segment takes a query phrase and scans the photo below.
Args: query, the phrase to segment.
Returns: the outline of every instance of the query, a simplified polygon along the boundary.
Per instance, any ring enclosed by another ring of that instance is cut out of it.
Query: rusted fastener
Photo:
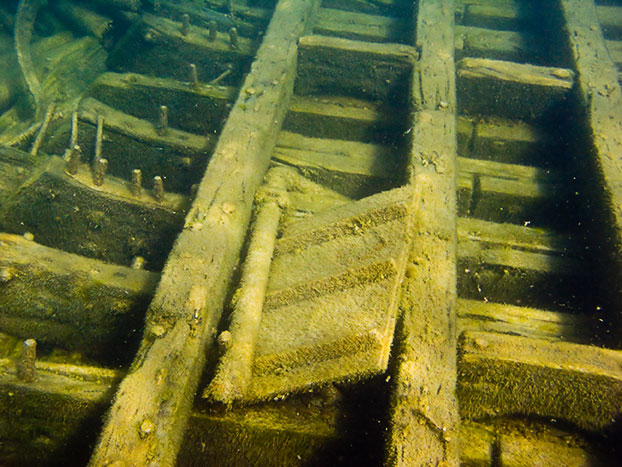
[[[168,110],[166,106],[163,105],[159,107],[158,112],[157,120],[155,126],[156,131],[160,136],[164,136],[166,134],[168,127]]]
[[[187,36],[189,32],[190,26],[190,16],[188,13],[184,13],[182,16],[181,29],[181,33],[183,36]]]
[[[36,378],[36,370],[35,366],[36,356],[36,348],[37,344],[35,339],[28,339],[23,342],[22,348],[17,367],[17,375],[19,379],[25,382],[33,382]]]
[[[217,23],[215,20],[211,20],[208,24],[208,40],[211,41],[215,41],[217,37]]]
[[[230,47],[234,48],[238,48],[239,46],[239,36],[237,28],[233,27],[229,30]]]
[[[132,195],[137,196],[137,197],[141,195],[142,189],[142,173],[140,169],[134,169],[132,172],[132,178],[131,191]]]
[[[153,180],[153,193],[154,197],[157,202],[162,202],[164,199],[165,192],[164,191],[163,181],[161,177],[159,176],[155,176]]]
[[[81,157],[81,148],[76,144],[69,150],[68,159],[66,165],[65,171],[71,175],[75,175],[78,173],[79,165]]]
[[[196,90],[199,86],[199,82],[197,68],[195,64],[191,64],[189,65],[190,71],[190,81],[192,85],[192,87]]]
[[[93,174],[93,182],[96,186],[100,186],[103,184],[108,165],[108,161],[104,158],[100,158],[97,163],[94,169]]]
[[[96,136],[94,157],[92,162],[95,169],[101,157],[102,153],[103,138],[104,122],[105,124],[104,116],[98,114],[97,119],[97,123]]]

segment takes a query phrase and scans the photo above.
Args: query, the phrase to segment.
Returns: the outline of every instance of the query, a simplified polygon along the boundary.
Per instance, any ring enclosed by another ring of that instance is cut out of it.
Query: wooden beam
[[[264,40],[220,138],[186,222],[170,256],[154,299],[149,309],[143,342],[128,375],[121,384],[91,461],[92,467],[118,462],[140,465],[173,466],[180,447],[204,364],[206,349],[213,345],[230,279],[238,260],[249,223],[254,195],[268,166],[293,88],[298,48],[297,41],[310,25],[320,1],[280,0],[277,6]]]
[[[585,430],[598,431],[612,427],[622,414],[622,352],[592,346],[518,336],[480,332],[466,332],[461,339],[458,383],[461,415],[469,419],[480,419],[508,415],[540,416],[572,423]]]
[[[64,252],[29,241],[20,236],[1,233],[0,238],[0,269],[3,283],[0,289],[0,329],[25,339],[30,338],[71,350],[77,350],[91,356],[110,359],[110,349],[119,346],[140,328],[141,320],[156,287],[159,275],[155,273],[114,265]]]
[[[585,183],[589,191],[591,186],[593,191],[586,195],[599,209],[593,207],[591,217],[596,220],[590,227],[598,245],[608,245],[602,249],[602,270],[608,272],[601,278],[603,294],[611,301],[611,308],[606,317],[607,324],[613,328],[611,344],[619,349],[622,345],[622,316],[619,312],[621,306],[622,288],[622,175],[622,92],[617,70],[608,53],[599,25],[596,6],[592,0],[562,0],[561,4],[575,67],[578,72],[578,89],[580,98],[587,112],[586,127],[588,149],[592,154],[585,164],[585,172],[593,174]]]
[[[532,120],[542,117],[548,112],[554,111],[553,106],[558,105],[566,99],[574,83],[574,73],[570,70],[562,68],[546,67],[480,58],[464,58],[458,64],[457,74],[459,111],[468,114],[501,116],[507,118]]]
[[[417,46],[421,52],[421,61],[416,64],[411,95],[415,105],[412,123],[412,147],[409,163],[410,182],[413,192],[414,213],[409,228],[413,241],[401,298],[401,335],[397,343],[393,393],[391,399],[388,441],[388,464],[396,466],[431,465],[459,465],[459,418],[455,391],[456,369],[456,174],[456,108],[454,55],[454,22],[455,2],[451,0],[421,0],[414,12],[417,16]]]

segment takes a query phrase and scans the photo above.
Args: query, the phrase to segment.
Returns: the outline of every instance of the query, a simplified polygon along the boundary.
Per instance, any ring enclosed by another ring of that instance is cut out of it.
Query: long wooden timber
[[[587,130],[590,136],[590,148],[595,175],[595,183],[599,188],[599,195],[604,222],[594,226],[595,231],[600,232],[602,241],[607,242],[608,247],[603,259],[607,273],[602,278],[604,288],[611,292],[612,308],[606,317],[615,335],[610,344],[618,348],[621,344],[622,320],[618,311],[620,266],[621,224],[622,226],[620,162],[622,155],[622,91],[615,65],[610,58],[599,27],[597,10],[593,2],[581,3],[563,0],[562,6],[574,61],[579,74],[578,81],[581,101],[585,108],[587,120]]]
[[[403,310],[390,412],[390,427],[387,463],[400,466],[434,464],[459,465],[459,415],[455,396],[456,358],[456,126],[455,114],[456,104],[453,25],[455,4],[453,0],[419,2],[415,11],[417,20],[416,46],[422,54],[413,74],[411,93],[414,104],[412,147],[409,157],[409,182],[413,188],[414,217],[409,228],[414,239],[400,305]]]
[[[411,153],[426,153],[430,123],[413,127],[410,75],[415,48],[397,45],[409,43],[405,1],[325,1],[314,30],[333,37],[300,38],[298,80],[272,154],[270,175],[257,192],[254,216],[237,272],[228,281],[225,314],[217,327],[218,347],[210,345],[202,384],[207,400],[194,400],[176,463],[184,465],[292,465],[346,463],[381,465],[390,451],[391,405],[395,400],[404,318],[420,303],[413,282],[429,296],[429,281],[405,263],[404,246],[413,240],[417,219],[428,214],[412,203]],[[456,371],[460,427],[447,438],[437,429],[441,444],[460,440],[460,463],[483,465],[580,465],[596,461],[610,466],[620,397],[619,354],[602,346],[609,328],[608,307],[598,276],[613,270],[592,248],[605,236],[584,229],[590,194],[600,190],[588,165],[576,166],[591,152],[584,149],[589,133],[568,123],[586,121],[574,98],[573,79],[581,74],[553,36],[562,30],[541,28],[532,3],[509,0],[470,0],[456,4],[455,55],[479,73],[458,75],[458,114],[442,100],[432,114],[455,114],[456,280],[454,291],[458,361]],[[143,255],[133,237],[137,220],[154,229],[144,239],[163,233],[150,216],[189,205],[197,190],[182,173],[191,161],[209,163],[211,145],[204,154],[165,142],[180,135],[209,137],[214,143],[238,91],[239,74],[224,83],[195,65],[200,81],[182,57],[175,77],[155,66],[138,74],[116,49],[113,53],[129,73],[106,73],[85,93],[75,116],[83,159],[73,174],[71,114],[54,113],[38,157],[28,154],[38,128],[19,145],[28,152],[4,151],[0,160],[0,207],[21,237],[6,235],[5,249],[13,253],[0,270],[0,293],[5,292],[12,308],[0,308],[0,325],[15,336],[38,339],[42,356],[34,366],[42,379],[34,384],[23,380],[30,345],[0,334],[0,349],[15,359],[3,361],[1,421],[11,429],[0,450],[5,461],[45,464],[81,445],[74,458],[84,463],[103,414],[123,373],[91,369],[77,354],[48,349],[50,344],[96,357],[98,364],[106,364],[107,342],[119,336],[114,352],[129,357],[133,344],[123,342],[141,320],[142,310],[130,303],[147,303],[162,265]],[[242,36],[254,38],[271,13],[243,2],[209,1],[209,8],[163,1],[142,6],[170,40],[144,43],[154,58],[172,42],[182,47],[202,35],[204,56],[210,57],[209,28],[214,19],[224,47],[230,26],[237,25]],[[71,290],[53,285],[71,276],[93,284],[105,269],[106,282],[96,284],[105,293],[121,293],[130,313],[117,313],[115,298],[93,312],[94,300],[83,294],[76,279]],[[65,1],[97,13],[135,23],[140,16],[122,3]],[[111,265],[66,253],[74,247],[64,217],[88,234],[76,243],[84,256],[130,248]],[[133,171],[140,162],[159,171],[174,161],[164,174],[165,194],[136,182]],[[412,414],[431,417],[444,401],[431,393],[400,404]],[[231,402],[212,392],[228,358],[235,363],[224,380],[242,377]],[[103,135],[100,150],[111,171],[98,186],[91,166],[99,134]],[[123,142],[138,141],[146,157],[120,167]],[[597,6],[609,53],[615,40],[615,14],[604,15]],[[142,291],[124,284],[122,277],[148,277],[151,287]],[[408,390],[415,391],[438,377],[423,370]],[[167,106],[169,127],[162,136],[157,116],[161,105]],[[559,10],[550,5],[538,7],[539,18],[561,18]],[[45,259],[45,283],[37,280],[37,255]],[[426,251],[414,259],[439,264],[436,256]],[[47,362],[58,358],[80,364],[61,368]],[[43,242],[48,228],[57,229],[46,248],[31,241]],[[426,170],[438,170],[438,156],[423,161]],[[253,84],[243,107],[264,89]],[[249,63],[252,55],[231,55],[232,61]],[[65,341],[86,328],[90,338]],[[164,262],[169,246],[153,248]],[[110,334],[98,328],[111,315]],[[418,455],[438,452],[436,443],[427,452],[421,443]],[[470,89],[482,93],[482,102],[470,99]],[[28,210],[28,199],[37,199],[36,213]],[[282,174],[283,185],[272,184],[274,174]],[[322,85],[318,69],[332,84]],[[152,426],[142,425],[148,440]],[[72,415],[58,416],[55,406]],[[157,160],[160,144],[167,153]],[[182,32],[189,19],[188,38]]]
[[[264,174],[285,112],[295,73],[297,42],[318,6],[316,2],[296,2],[282,1],[278,4],[256,59],[222,134],[205,176],[199,187],[196,199],[186,219],[185,230],[177,239],[149,311],[143,343],[129,374],[121,384],[90,465],[104,465],[118,461],[147,465],[171,465],[178,453],[205,358],[205,352],[215,339],[215,329],[221,313],[229,279],[237,260],[249,221],[254,193]],[[262,90],[261,96],[250,93],[250,88]],[[240,131],[245,133],[245,138],[239,138]]]

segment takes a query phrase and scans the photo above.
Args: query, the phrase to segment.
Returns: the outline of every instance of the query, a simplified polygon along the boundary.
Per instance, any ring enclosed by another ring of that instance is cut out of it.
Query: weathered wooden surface
[[[578,72],[578,82],[581,99],[587,111],[587,132],[590,139],[591,158],[587,164],[587,170],[597,173],[591,183],[594,190],[593,199],[598,200],[598,211],[600,215],[594,215],[598,223],[590,227],[606,247],[601,254],[602,268],[606,273],[601,277],[602,289],[611,301],[611,308],[606,316],[607,325],[616,330],[610,344],[618,348],[622,345],[622,316],[620,312],[620,298],[622,294],[622,180],[620,174],[622,170],[622,93],[617,70],[609,56],[599,27],[596,7],[592,1],[563,0],[561,4],[575,65]]]
[[[460,354],[458,388],[461,416],[471,419],[482,419],[487,417],[519,414],[527,416],[534,415],[570,422],[585,430],[598,431],[614,425],[622,411],[622,354],[618,351],[576,344],[540,339],[480,332],[467,332],[462,336]]]
[[[479,58],[464,58],[457,65],[459,111],[469,114],[494,115],[514,119],[533,120],[545,116],[547,112],[551,112],[565,100],[574,83],[574,73],[569,69],[539,66]]]
[[[232,87],[207,84],[214,77],[198,76],[199,84],[195,88],[191,82],[191,75],[189,67],[186,79],[180,81],[168,78],[160,78],[134,73],[126,73],[122,74],[109,72],[99,76],[89,89],[88,95],[120,111],[145,120],[153,120],[160,105],[165,105],[168,109],[169,125],[174,128],[197,134],[212,135],[220,130],[236,97],[236,89]]]
[[[470,26],[456,26],[456,58],[460,59],[464,57],[484,57],[492,59],[511,61],[522,63],[538,63],[542,51],[536,37],[528,33],[512,31],[502,31]]]
[[[111,70],[119,72],[130,71],[183,80],[187,78],[189,64],[194,62],[202,76],[216,77],[225,71],[229,64],[234,63],[234,71],[227,79],[228,84],[240,82],[259,44],[258,40],[240,37],[236,48],[231,45],[228,31],[218,31],[216,39],[210,40],[208,29],[192,26],[187,35],[182,35],[180,22],[145,13],[132,27],[129,33],[117,45],[108,58],[107,65]]]
[[[454,0],[426,0],[418,2],[417,21],[417,46],[421,52],[421,61],[415,68],[412,93],[415,105],[412,123],[412,147],[408,169],[413,193],[414,212],[409,230],[413,240],[401,301],[401,334],[397,346],[394,390],[391,399],[388,445],[388,464],[406,466],[432,464],[459,465],[459,417],[455,393],[456,359],[456,118],[455,74],[453,57],[454,39]]]
[[[396,319],[399,286],[403,277],[408,247],[408,238],[403,228],[409,214],[409,190],[402,188],[380,193],[318,214],[287,226],[278,242],[266,294],[265,311],[259,330],[247,399],[264,399],[299,391],[336,381],[354,381],[386,370]]]
[[[372,42],[400,42],[404,40],[408,25],[407,18],[401,18],[371,15],[363,13],[353,12],[328,8],[321,8],[318,17],[318,21],[314,28],[314,33],[324,35],[342,37],[342,38]]]
[[[148,314],[143,342],[128,376],[122,381],[90,465],[103,465],[118,461],[142,465],[172,465],[177,455],[193,402],[194,396],[205,361],[205,351],[213,342],[230,278],[238,259],[249,222],[254,194],[267,168],[293,87],[298,39],[310,22],[319,2],[281,0],[278,5],[256,59],[222,133],[214,155],[198,190],[197,197],[187,218],[185,228],[178,238],[167,264]],[[246,91],[251,88],[263,91],[252,95]]]
[[[122,375],[118,371],[79,365],[36,362],[36,378],[34,382],[26,383],[20,380],[16,374],[14,361],[7,359],[0,359],[0,422],[3,427],[3,442],[0,449],[3,465],[44,465],[59,459],[68,464],[80,465],[87,462],[89,453],[88,445],[94,441],[92,435],[84,432],[84,426],[98,426],[107,405],[112,397],[114,389]],[[28,443],[35,435],[37,441]]]
[[[0,269],[2,277],[0,291],[0,328],[4,331],[23,338],[35,337],[42,342],[94,356],[114,359],[121,356],[108,355],[111,348],[115,348],[132,336],[142,325],[141,320],[155,289],[158,279],[158,274],[109,264],[49,248],[15,235],[0,234]]]
[[[339,38],[312,35],[301,38],[299,63],[295,89],[296,95],[336,95],[347,95],[364,99],[389,101],[407,92],[409,72],[417,54],[414,48],[406,45],[370,43]],[[316,78],[322,76],[321,81]]]
[[[129,266],[136,255],[146,259],[150,270],[160,270],[182,224],[187,202],[181,195],[170,194],[159,204],[148,190],[143,190],[140,196],[132,195],[127,182],[108,176],[98,188],[93,183],[93,177],[89,165],[82,165],[74,177],[65,172],[66,163],[59,158],[55,157],[48,160],[44,167],[14,191],[0,211],[0,224],[5,231],[21,234],[27,232],[34,234],[37,241],[43,244],[70,252]]]

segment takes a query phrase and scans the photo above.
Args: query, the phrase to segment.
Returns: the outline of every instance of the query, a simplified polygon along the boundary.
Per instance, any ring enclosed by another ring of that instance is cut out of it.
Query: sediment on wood
[[[424,0],[418,3],[416,42],[421,51],[421,59],[415,66],[412,90],[415,114],[411,122],[412,132],[409,178],[413,189],[413,213],[409,230],[413,238],[408,268],[402,289],[401,308],[401,335],[397,344],[395,386],[391,399],[388,456],[388,464],[399,466],[426,465],[459,465],[459,414],[455,396],[456,372],[456,106],[453,49],[454,45],[454,0]]]
[[[249,222],[254,195],[268,166],[293,88],[297,53],[297,40],[308,27],[319,5],[319,1],[279,1],[263,42],[221,136],[186,221],[184,230],[177,239],[149,311],[142,345],[128,375],[122,383],[91,461],[91,465],[104,465],[118,461],[142,465],[172,465],[177,455],[205,360],[205,349],[214,343],[216,326],[220,318],[229,282],[239,256]],[[245,91],[251,88],[264,91],[251,93]]]

